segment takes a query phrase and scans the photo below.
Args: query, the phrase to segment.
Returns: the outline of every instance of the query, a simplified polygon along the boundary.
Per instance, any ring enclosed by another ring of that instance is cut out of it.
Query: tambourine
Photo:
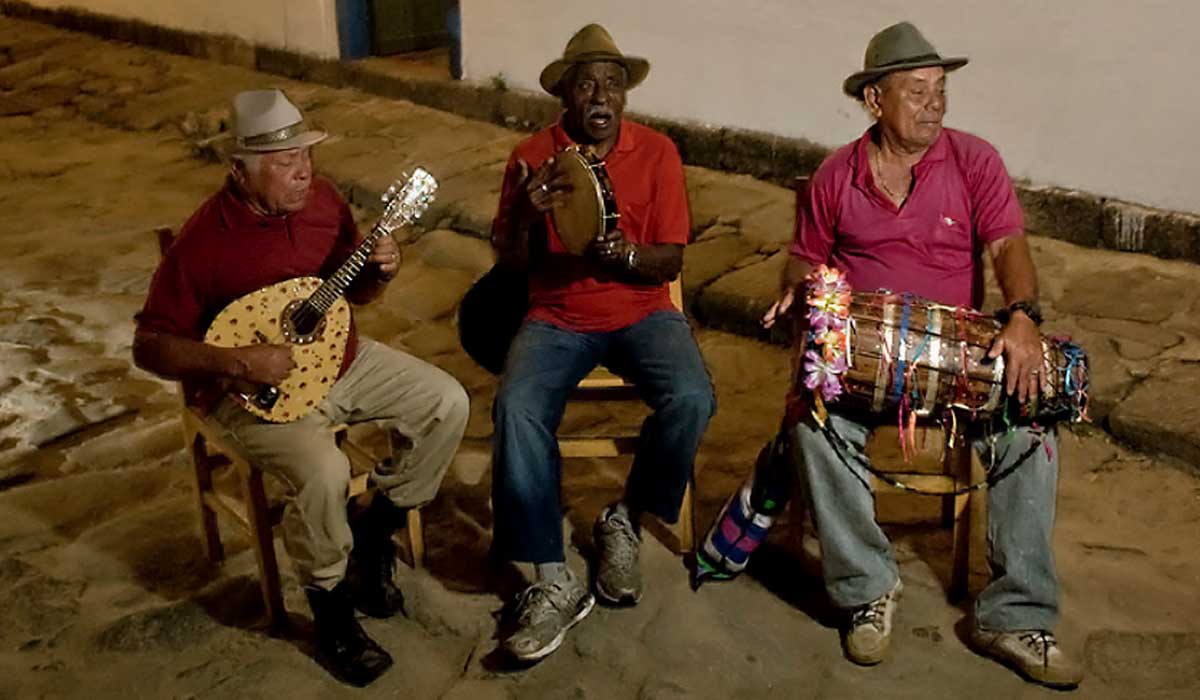
[[[570,185],[570,189],[552,211],[551,215],[557,235],[568,252],[575,255],[582,255],[590,243],[601,234],[609,232],[616,228],[619,216],[611,182],[602,160],[596,158],[587,150],[573,144],[557,155],[555,167],[559,173],[566,175]]]

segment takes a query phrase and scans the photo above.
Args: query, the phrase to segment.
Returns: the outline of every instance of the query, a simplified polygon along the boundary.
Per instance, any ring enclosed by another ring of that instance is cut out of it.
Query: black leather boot
[[[355,602],[359,610],[372,617],[381,618],[391,617],[404,610],[404,597],[394,580],[397,551],[392,535],[406,523],[406,511],[393,503],[386,495],[377,492],[369,506],[356,513],[351,513],[350,520],[354,541],[350,565],[350,576],[355,586]]]
[[[366,634],[356,619],[349,586],[344,579],[331,591],[315,588],[305,588],[314,617],[316,656],[319,663],[342,682],[359,687],[367,686],[386,671],[393,663],[392,657]]]

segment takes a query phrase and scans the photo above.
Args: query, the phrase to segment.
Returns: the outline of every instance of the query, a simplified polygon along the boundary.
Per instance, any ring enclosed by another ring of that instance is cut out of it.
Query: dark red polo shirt
[[[617,142],[605,161],[620,215],[619,226],[627,238],[638,245],[665,244],[688,244],[690,229],[684,173],[677,149],[668,137],[640,124],[623,119]],[[530,310],[527,318],[541,320],[578,332],[603,332],[630,326],[655,311],[673,309],[667,284],[637,285],[596,276],[596,264],[566,252],[548,215],[548,259],[530,272]],[[493,239],[506,235],[519,190],[517,160],[524,160],[533,172],[552,156],[573,143],[559,123],[539,131],[519,144],[511,154],[503,181],[498,212],[493,223]]]
[[[897,292],[907,292],[946,304],[978,307],[983,298],[982,275],[977,262],[983,246],[998,239],[1023,232],[1023,217],[1011,181],[997,150],[982,139],[961,131],[946,128],[913,169],[914,183],[909,197],[899,209],[876,188],[867,150],[872,130],[828,156],[812,177],[808,199],[797,206],[797,221],[791,253],[813,264],[828,264],[844,270],[853,289],[865,291],[884,288]]]
[[[232,300],[265,286],[291,278],[307,276],[329,277],[349,255],[361,239],[349,207],[333,184],[322,178],[314,178],[304,210],[284,216],[266,216],[256,213],[241,198],[231,182],[203,203],[184,225],[154,275],[144,307],[135,317],[139,328],[201,341],[212,319]],[[220,396],[217,388],[192,381],[184,381],[185,394],[189,404],[208,407]],[[357,337],[352,323],[342,370],[349,366],[357,351]]]

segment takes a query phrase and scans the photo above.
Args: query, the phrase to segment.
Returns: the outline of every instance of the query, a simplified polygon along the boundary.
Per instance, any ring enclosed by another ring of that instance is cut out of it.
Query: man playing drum
[[[641,83],[650,69],[646,60],[621,54],[605,28],[595,24],[582,28],[567,44],[563,57],[550,63],[539,76],[543,89],[561,99],[564,110],[560,121],[521,142],[509,158],[492,235],[501,266],[528,271],[530,309],[508,353],[494,408],[493,478],[494,554],[500,560],[535,564],[535,581],[517,599],[513,632],[505,637],[504,648],[519,661],[536,661],[557,649],[569,628],[589,613],[595,601],[586,584],[565,565],[560,496],[561,460],[555,435],[572,389],[600,362],[634,382],[654,413],[643,424],[639,446],[623,497],[603,510],[593,528],[598,552],[595,588],[602,600],[615,604],[636,604],[643,590],[638,565],[641,514],[648,513],[675,523],[692,470],[693,458],[716,405],[711,383],[688,323],[669,298],[668,282],[680,274],[683,248],[690,236],[683,167],[676,148],[666,136],[622,118],[628,89]],[[567,176],[556,166],[555,155],[574,144],[605,161],[619,215],[619,228],[597,235],[582,255],[570,255],[555,229],[551,213],[573,193]]]
[[[967,64],[966,58],[942,58],[911,23],[899,23],[876,34],[867,46],[863,69],[844,81],[844,93],[860,101],[876,122],[861,138],[833,152],[814,173],[808,195],[798,207],[795,237],[781,283],[782,296],[763,319],[769,327],[793,305],[796,289],[814,267],[824,264],[844,270],[852,289],[867,291],[881,288],[910,293],[948,305],[978,307],[982,300],[979,250],[987,250],[1005,300],[1007,321],[989,353],[1006,361],[1006,391],[1022,400],[1039,392],[1041,360],[1036,274],[1023,230],[1022,213],[1001,158],[990,144],[965,132],[944,128],[946,73]],[[1075,687],[1083,670],[1065,655],[1052,633],[1058,617],[1058,587],[1051,548],[1058,465],[1055,433],[1040,435],[1029,429],[1016,429],[973,445],[999,474],[1023,458],[1026,462],[988,489],[990,583],[976,599],[969,642],[979,651],[1000,660],[1031,681],[1057,687]],[[830,407],[826,425],[839,444],[808,415],[791,427],[797,467],[820,538],[826,589],[834,604],[848,613],[842,640],[847,658],[864,666],[881,662],[888,647],[901,581],[887,538],[877,524],[862,453],[872,425]]]

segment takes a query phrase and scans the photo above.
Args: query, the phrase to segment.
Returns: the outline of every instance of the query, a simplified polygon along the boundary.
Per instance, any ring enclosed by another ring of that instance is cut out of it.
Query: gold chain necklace
[[[901,196],[892,191],[888,186],[884,178],[879,157],[879,149],[873,152],[876,177],[877,182],[883,189],[886,194],[893,200],[898,200],[902,202],[907,198],[907,195]]]

